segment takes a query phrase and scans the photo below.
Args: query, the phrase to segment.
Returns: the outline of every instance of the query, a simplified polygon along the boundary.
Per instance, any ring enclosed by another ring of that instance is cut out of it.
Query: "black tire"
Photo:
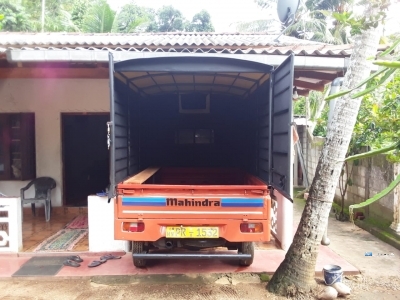
[[[254,243],[252,242],[242,242],[239,248],[238,253],[241,254],[251,254],[251,258],[247,259],[243,259],[239,260],[239,265],[242,266],[249,266],[253,263],[254,257]]]
[[[134,254],[137,253],[147,253],[146,249],[145,248],[145,243],[143,242],[137,242],[133,241],[132,244],[132,253],[133,263],[135,267],[142,268],[146,266],[147,261],[144,259],[138,259],[133,257]]]

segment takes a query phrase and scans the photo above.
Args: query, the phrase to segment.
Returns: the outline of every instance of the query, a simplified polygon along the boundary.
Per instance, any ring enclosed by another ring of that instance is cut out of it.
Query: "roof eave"
[[[174,52],[148,52],[144,51],[140,52],[124,51],[84,50],[86,49],[78,50],[68,49],[48,51],[50,50],[35,50],[9,49],[5,52],[9,63],[46,62],[44,63],[55,62],[82,63],[107,63],[109,60],[108,53],[112,52],[114,57],[114,61],[122,61],[131,59],[163,57],[181,56],[212,57],[228,57],[232,58],[252,61],[266,64],[274,66],[278,66],[283,62],[287,55],[271,55],[249,54],[210,53]],[[296,68],[318,70],[343,71],[347,69],[349,62],[349,57],[332,57],[310,56],[295,56],[294,64]]]

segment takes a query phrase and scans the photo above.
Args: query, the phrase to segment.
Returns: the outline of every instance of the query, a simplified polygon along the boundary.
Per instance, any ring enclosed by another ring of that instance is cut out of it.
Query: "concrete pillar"
[[[0,230],[0,252],[12,252],[17,253],[22,251],[22,217],[21,201],[19,197],[12,197],[8,198],[4,197],[0,197],[0,212],[2,212],[0,219],[0,223],[7,224],[8,230]]]
[[[129,250],[129,241],[114,240],[114,199],[108,204],[108,197],[98,196],[88,196],[88,210],[89,244],[89,252],[123,251],[128,252]]]
[[[299,186],[298,181],[298,153],[295,149],[296,149],[296,146],[294,146],[294,150],[293,168],[293,184],[295,187]]]
[[[293,203],[287,199],[281,194],[276,190],[274,190],[274,196],[278,203],[277,220],[277,238],[281,244],[281,248],[286,251],[288,250],[293,240]]]
[[[393,209],[394,213],[394,220],[392,223],[390,227],[399,234],[400,234],[400,184],[393,190],[394,200],[394,205]],[[400,163],[396,163],[393,167],[394,171],[394,178],[396,178],[400,173]]]

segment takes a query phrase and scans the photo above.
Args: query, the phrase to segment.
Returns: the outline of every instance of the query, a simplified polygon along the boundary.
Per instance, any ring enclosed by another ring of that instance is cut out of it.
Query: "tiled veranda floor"
[[[87,207],[57,207],[52,209],[51,218],[49,222],[45,222],[44,210],[40,209],[36,209],[36,217],[33,216],[30,208],[24,208],[23,229],[23,248],[22,252],[31,252],[43,241],[65,227],[66,224],[80,214],[87,214]],[[88,235],[87,235],[79,241],[74,247],[72,251],[77,252],[89,251]],[[275,243],[273,236],[270,242],[260,242],[256,243],[256,249],[259,250],[280,249]]]
[[[43,209],[36,209],[36,217],[33,216],[30,208],[25,208],[23,213],[24,213],[22,230],[23,238],[23,252],[32,252],[42,241],[64,228],[67,223],[68,223],[80,214],[87,214],[87,208],[85,207],[77,208],[79,207],[58,207],[52,208],[52,212],[50,221],[46,223]],[[88,251],[89,247],[88,240],[88,235],[87,235],[79,241],[72,250],[77,252]]]

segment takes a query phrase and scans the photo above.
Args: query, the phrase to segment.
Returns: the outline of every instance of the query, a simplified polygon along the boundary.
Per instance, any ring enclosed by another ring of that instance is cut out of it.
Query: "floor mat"
[[[87,229],[88,227],[88,216],[86,215],[79,215],[66,225],[65,229]]]
[[[62,229],[55,234],[45,240],[40,244],[32,251],[37,252],[43,252],[48,251],[52,252],[57,251],[68,251],[72,250],[75,245],[85,236],[89,233],[87,229]]]
[[[22,265],[20,269],[11,276],[13,277],[36,276],[53,276],[57,274],[63,266],[63,263],[66,259],[66,257],[45,257],[40,256],[36,257],[33,257],[27,261],[24,265]]]

